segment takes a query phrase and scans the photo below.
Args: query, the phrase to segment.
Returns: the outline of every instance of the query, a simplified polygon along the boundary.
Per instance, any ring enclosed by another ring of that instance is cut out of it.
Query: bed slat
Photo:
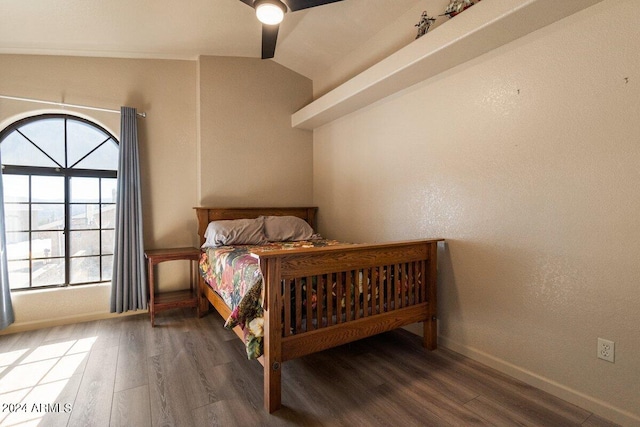
[[[305,293],[306,315],[306,332],[313,330],[312,322],[313,318],[312,312],[313,314],[312,301],[313,296],[312,287],[312,280],[311,276],[307,276],[305,286]]]
[[[327,311],[326,309],[327,326],[333,326],[333,302],[334,304],[333,297],[333,287],[334,279],[333,281],[334,274],[327,274],[325,283],[326,285],[326,305]]]
[[[342,323],[342,316],[343,312],[342,307],[342,301],[344,296],[343,291],[343,275],[338,272],[336,279],[336,323],[338,324]]]
[[[302,332],[302,278],[295,278],[295,299],[296,321],[295,330],[297,334],[298,333]]]
[[[323,315],[324,287],[323,276],[316,276],[317,285],[317,289],[316,296],[317,294],[316,303],[316,328],[321,328],[322,326]]]
[[[350,273],[346,275],[345,290],[346,297],[345,300],[345,321],[348,322],[352,320],[352,290],[351,292],[352,286],[352,276]]]
[[[283,291],[284,296],[283,297],[284,323],[283,334],[284,336],[288,336],[292,334],[291,325],[291,318],[292,314],[291,307],[291,287],[287,281],[282,281]]]

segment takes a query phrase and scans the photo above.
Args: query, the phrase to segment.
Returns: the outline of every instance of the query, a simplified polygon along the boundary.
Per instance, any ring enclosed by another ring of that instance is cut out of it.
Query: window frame
[[[104,280],[103,269],[103,260],[105,256],[112,255],[103,253],[103,230],[115,230],[115,224],[111,227],[103,228],[102,218],[104,205],[113,205],[115,210],[116,202],[102,202],[102,178],[117,179],[117,165],[115,170],[101,169],[73,169],[77,165],[106,143],[112,140],[119,149],[119,141],[113,134],[95,122],[75,115],[60,113],[48,113],[26,117],[10,124],[0,131],[0,144],[10,134],[15,131],[21,133],[27,140],[31,141],[28,137],[20,132],[19,128],[33,122],[50,119],[64,119],[64,141],[65,163],[68,159],[68,128],[67,124],[69,120],[80,122],[92,127],[105,134],[107,138],[75,162],[69,167],[53,167],[14,165],[6,165],[2,162],[2,175],[14,175],[27,176],[29,180],[29,199],[25,202],[15,203],[29,206],[28,230],[29,236],[29,257],[20,261],[29,261],[29,273],[28,286],[20,288],[12,288],[11,291],[19,292],[55,288],[73,287],[111,282],[111,276]],[[32,205],[46,203],[32,200],[33,192],[31,181],[33,176],[64,177],[64,226],[62,231],[64,238],[64,256],[57,259],[64,259],[64,284],[57,284],[33,286],[33,263],[42,259],[34,256],[32,249],[32,234],[42,231],[33,228]],[[98,255],[91,254],[84,256],[73,256],[70,252],[71,236],[72,232],[80,230],[72,226],[72,205],[90,204],[99,205],[99,223],[97,228],[81,229],[82,230],[98,231]],[[84,203],[72,201],[71,188],[71,182],[72,178],[97,178],[99,183],[99,202]],[[99,280],[71,283],[71,267],[73,259],[95,257],[99,258]],[[43,151],[53,162],[59,165],[57,161]]]

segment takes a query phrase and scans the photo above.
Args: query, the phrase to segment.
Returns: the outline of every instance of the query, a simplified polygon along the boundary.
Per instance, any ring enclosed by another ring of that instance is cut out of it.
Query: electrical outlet
[[[600,338],[598,338],[597,343],[597,357],[604,360],[614,363],[615,357],[615,343],[612,341]]]

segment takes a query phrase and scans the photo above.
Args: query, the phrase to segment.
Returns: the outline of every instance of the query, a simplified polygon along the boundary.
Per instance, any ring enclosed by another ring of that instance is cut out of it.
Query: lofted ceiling
[[[1,0],[0,5],[0,53],[63,55],[135,58],[194,59],[201,55],[261,57],[261,25],[255,17],[254,10],[238,0],[54,0]],[[312,79],[380,32],[383,28],[409,10],[425,0],[345,0],[340,2],[287,14],[281,26],[274,60],[279,63]]]

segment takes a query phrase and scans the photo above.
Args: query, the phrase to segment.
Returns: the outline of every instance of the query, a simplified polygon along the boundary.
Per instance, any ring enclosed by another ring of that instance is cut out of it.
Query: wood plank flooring
[[[611,426],[615,424],[446,349],[430,352],[423,349],[419,338],[403,330],[391,332],[285,363],[283,367],[283,409],[269,416],[262,408],[262,367],[256,362],[247,360],[243,345],[233,332],[223,329],[223,320],[214,312],[199,320],[188,308],[164,312],[156,318],[156,327],[152,328],[147,314],[49,328],[0,337],[0,426],[234,426],[590,426]]]

